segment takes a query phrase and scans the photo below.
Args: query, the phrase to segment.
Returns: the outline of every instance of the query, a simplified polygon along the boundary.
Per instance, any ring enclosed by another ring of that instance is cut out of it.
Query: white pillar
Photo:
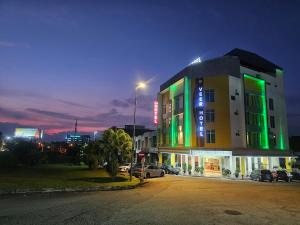
[[[194,174],[195,166],[195,156],[192,156],[191,154],[191,158],[192,170],[192,176]]]
[[[247,163],[248,167],[247,165],[248,168],[247,175],[250,175],[252,171],[252,165],[251,158],[253,157],[247,157]]]
[[[186,167],[186,175],[190,174],[188,172],[188,167],[189,163],[188,160],[188,156],[186,153],[185,157]]]

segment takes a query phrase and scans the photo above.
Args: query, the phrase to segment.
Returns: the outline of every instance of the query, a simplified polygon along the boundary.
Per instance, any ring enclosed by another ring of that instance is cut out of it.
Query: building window
[[[274,110],[274,100],[271,98],[269,98],[269,108],[270,110]]]
[[[176,116],[175,117],[175,129],[177,134],[177,138],[175,138],[175,144],[182,145],[183,145],[183,139],[184,141],[183,134],[183,113],[180,114]]]
[[[145,137],[145,146],[143,147],[147,148],[148,146],[148,137]]]
[[[166,105],[164,105],[166,104],[162,105],[162,113],[165,114],[166,114]]]
[[[215,143],[215,130],[214,129],[212,130],[207,130],[206,133],[206,143]]]
[[[157,147],[157,140],[156,136],[152,136],[152,140],[151,147]]]
[[[271,128],[275,128],[275,120],[274,116],[270,116],[270,124]]]
[[[215,100],[215,94],[214,89],[209,89],[205,91],[205,101],[208,102],[214,102]]]
[[[207,109],[205,114],[206,122],[214,122],[215,120],[215,110],[211,109]]]
[[[183,101],[184,97],[183,99],[183,94],[181,94],[179,95],[174,98],[175,104],[174,113],[177,114],[182,113],[183,111],[183,107],[184,109],[183,105]]]

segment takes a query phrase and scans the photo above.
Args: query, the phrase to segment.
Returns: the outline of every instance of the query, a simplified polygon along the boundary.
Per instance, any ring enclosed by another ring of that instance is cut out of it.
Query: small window
[[[271,128],[275,128],[275,120],[274,116],[270,116],[270,124]]]
[[[269,108],[270,110],[274,110],[274,100],[271,98],[269,98]]]
[[[231,100],[235,100],[236,99],[235,96],[231,96]]]
[[[208,102],[214,102],[215,100],[215,93],[213,89],[209,89],[205,91],[205,101]]]
[[[215,111],[212,109],[207,109],[205,114],[206,122],[214,122],[215,120]]]
[[[215,130],[214,129],[212,130],[207,130],[206,133],[206,142],[209,143],[215,143]]]

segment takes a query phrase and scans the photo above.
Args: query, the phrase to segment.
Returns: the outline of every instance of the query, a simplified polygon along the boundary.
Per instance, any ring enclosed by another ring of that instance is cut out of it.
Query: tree
[[[131,152],[132,148],[132,142],[131,138],[124,130],[120,129],[109,129],[105,131],[104,130],[101,147],[103,150],[105,154],[105,158],[107,162],[107,169],[113,178],[117,175],[118,169],[118,164],[130,159]]]
[[[38,148],[38,144],[34,142],[28,141],[17,141],[13,142],[7,143],[7,148],[11,151],[14,156],[16,160],[17,164],[22,165],[31,165],[29,166],[35,165],[40,163],[41,159],[41,153]]]
[[[101,142],[99,139],[98,141],[92,142],[89,143],[89,144],[82,146],[82,148],[84,155],[86,164],[89,166],[89,169],[93,170],[97,169],[99,164],[103,164],[104,158],[105,156],[102,148],[101,147]]]

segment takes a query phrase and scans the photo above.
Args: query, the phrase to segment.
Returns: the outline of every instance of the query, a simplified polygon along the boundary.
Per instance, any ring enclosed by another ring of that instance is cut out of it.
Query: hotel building
[[[249,176],[252,170],[261,168],[270,169],[281,167],[289,169],[289,162],[291,154],[289,150],[286,110],[284,91],[284,73],[282,68],[254,53],[239,49],[235,49],[221,57],[201,62],[192,63],[160,86],[160,91],[158,95],[158,141],[159,163],[170,163],[173,167],[189,168],[193,172],[196,167],[203,167],[205,176],[221,176],[224,169],[229,169],[233,175],[236,170],[240,171],[240,176]]]

